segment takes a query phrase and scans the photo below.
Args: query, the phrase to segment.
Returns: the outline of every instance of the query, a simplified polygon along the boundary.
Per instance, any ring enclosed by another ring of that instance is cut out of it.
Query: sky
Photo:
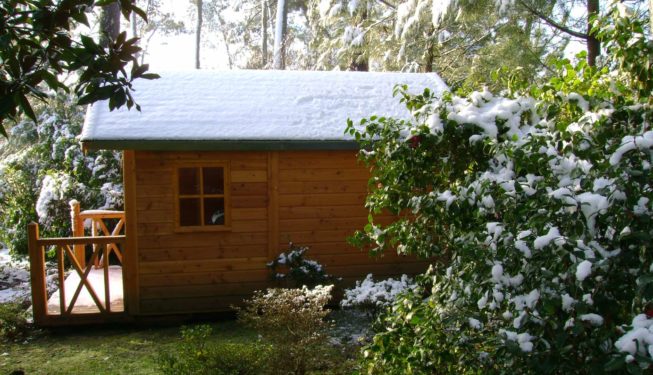
[[[165,36],[159,33],[151,39],[148,49],[145,62],[150,64],[151,69],[156,70],[171,70],[194,69],[195,65],[195,34],[191,33]],[[204,43],[200,50],[200,61],[202,69],[217,69],[224,70],[228,69],[228,63],[223,43],[218,46],[211,46]],[[161,0],[162,6],[164,12],[172,12],[177,20],[183,20],[187,28],[192,28],[194,24],[193,14],[194,10],[190,0]]]

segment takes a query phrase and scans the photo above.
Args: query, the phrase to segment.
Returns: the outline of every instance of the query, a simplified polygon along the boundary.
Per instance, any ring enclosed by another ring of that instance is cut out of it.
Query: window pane
[[[183,195],[200,194],[199,185],[199,168],[181,168],[178,170],[179,186],[179,194]]]
[[[225,215],[224,198],[204,198],[204,225],[225,225]]]
[[[203,194],[224,194],[224,171],[222,167],[212,167],[210,168],[206,167],[202,168],[203,172]]]
[[[179,200],[179,222],[180,226],[197,226],[201,225],[200,200],[199,198],[184,198]]]

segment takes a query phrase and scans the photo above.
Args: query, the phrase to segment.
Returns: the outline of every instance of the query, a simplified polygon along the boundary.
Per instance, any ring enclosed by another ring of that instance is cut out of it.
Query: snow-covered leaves
[[[421,95],[410,95],[400,88],[400,96],[415,117],[412,123],[372,118],[348,129],[368,151],[360,156],[373,167],[372,191],[367,202],[371,212],[393,212],[399,219],[384,227],[371,218],[368,234],[360,232],[356,238],[379,253],[399,243],[401,252],[443,257],[448,261],[437,265],[422,280],[419,299],[406,297],[393,306],[394,315],[387,315],[388,331],[376,337],[372,359],[383,363],[401,340],[432,342],[432,350],[448,351],[446,343],[458,349],[454,363],[469,361],[471,367],[490,363],[499,368],[530,368],[537,373],[553,352],[558,356],[551,368],[561,373],[581,362],[594,369],[603,369],[612,356],[625,364],[625,355],[633,356],[628,363],[646,367],[653,359],[646,351],[634,352],[629,341],[642,339],[642,345],[649,345],[641,327],[633,323],[632,335],[620,339],[619,326],[627,324],[653,301],[651,206],[653,195],[650,164],[653,160],[653,139],[649,129],[653,110],[637,93],[615,83],[613,72],[592,70],[581,62],[576,68],[567,62],[560,64],[563,73],[549,84],[503,98],[483,89],[464,97],[452,95],[436,98],[428,91]],[[416,354],[408,363],[427,372],[434,370]],[[482,362],[475,353],[480,345],[488,354]],[[429,324],[420,324],[413,316],[428,317]],[[500,360],[491,363],[492,353],[501,353]],[[435,331],[456,332],[450,338]],[[379,231],[384,241],[377,241]]]
[[[119,152],[105,151],[84,153],[76,137],[81,132],[82,108],[73,106],[69,98],[63,95],[56,95],[44,106],[37,108],[39,119],[38,125],[28,120],[22,121],[12,128],[11,141],[0,148],[3,159],[0,165],[0,194],[4,199],[0,209],[0,239],[15,253],[27,253],[26,224],[32,221],[39,221],[44,235],[65,236],[70,234],[69,200],[78,199],[85,208],[119,209],[123,203],[120,163],[122,158]]]
[[[296,287],[305,286],[312,287],[320,284],[331,283],[338,280],[331,275],[327,274],[323,265],[314,260],[307,259],[306,253],[310,248],[300,246],[290,243],[287,251],[279,254],[277,258],[267,264],[273,279],[278,281],[287,286]]]
[[[413,282],[407,275],[402,275],[400,279],[396,279],[390,278],[374,282],[372,274],[368,274],[363,281],[357,281],[355,287],[345,290],[344,296],[340,303],[342,307],[371,308],[373,309],[387,306],[394,302],[395,298],[401,293],[414,286]]]

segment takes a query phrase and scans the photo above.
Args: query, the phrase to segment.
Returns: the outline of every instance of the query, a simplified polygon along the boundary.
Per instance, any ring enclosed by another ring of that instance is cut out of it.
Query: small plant
[[[304,286],[300,289],[269,289],[265,291],[257,291],[243,309],[239,309],[239,320],[247,326],[254,328],[264,340],[272,345],[274,354],[274,360],[271,365],[274,374],[284,373],[305,374],[310,367],[319,368],[324,360],[323,354],[329,343],[327,332],[332,324],[324,319],[330,311],[324,307],[330,301],[332,286],[318,286],[311,290]]]
[[[19,303],[2,303],[0,306],[0,341],[17,341],[27,337],[30,331],[31,327],[27,319],[28,316],[24,308]]]
[[[233,343],[229,342],[211,343],[210,338],[213,329],[208,325],[199,325],[191,327],[182,327],[181,331],[182,339],[180,344],[171,352],[162,353],[160,357],[161,369],[164,374],[177,375],[213,374],[220,375],[256,375],[268,373],[266,369],[269,358],[269,347],[257,342],[251,343]]]
[[[314,260],[306,259],[305,254],[310,248],[298,246],[290,242],[288,252],[283,252],[274,260],[267,265],[271,272],[272,278],[282,283],[283,286],[294,287],[299,287],[304,285],[310,288],[320,285],[332,283],[337,281],[335,277],[326,273],[324,266]]]
[[[368,312],[372,315],[376,315],[376,312],[383,308],[391,305],[399,294],[414,287],[413,281],[405,274],[398,280],[391,278],[374,282],[372,274],[368,274],[363,281],[357,281],[355,287],[345,290],[343,299],[340,304],[342,308],[356,308]]]

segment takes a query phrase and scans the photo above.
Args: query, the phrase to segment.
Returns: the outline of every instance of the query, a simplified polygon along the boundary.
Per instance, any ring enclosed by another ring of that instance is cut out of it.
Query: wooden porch
[[[99,210],[80,211],[79,204],[74,200],[71,204],[71,215],[73,231],[73,237],[65,238],[40,238],[38,224],[32,223],[28,225],[30,267],[32,290],[33,312],[35,323],[42,326],[100,323],[128,320],[125,306],[122,262],[125,249],[124,212]],[[47,252],[54,252],[56,266],[53,274],[46,269],[45,256]],[[53,279],[57,289],[49,294],[47,283]],[[85,236],[84,221],[90,222],[90,236]]]

